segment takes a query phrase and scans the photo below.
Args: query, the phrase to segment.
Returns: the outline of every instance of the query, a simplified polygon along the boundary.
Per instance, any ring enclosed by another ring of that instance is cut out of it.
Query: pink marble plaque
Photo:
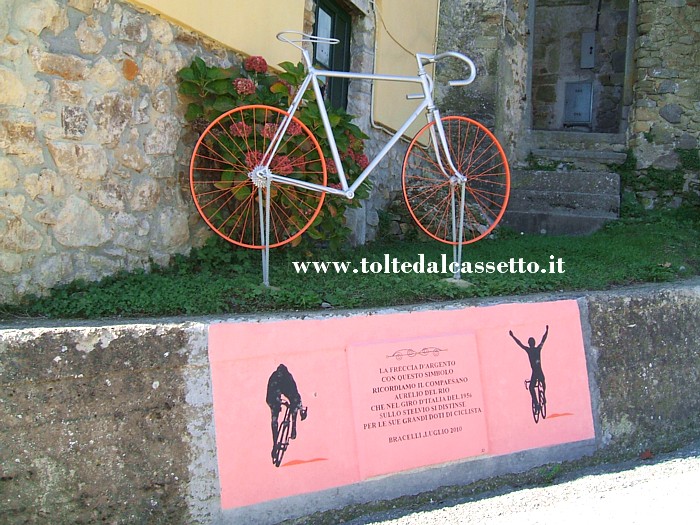
[[[488,442],[476,343],[472,333],[350,346],[347,351],[360,476],[364,478],[446,462],[486,453]]]

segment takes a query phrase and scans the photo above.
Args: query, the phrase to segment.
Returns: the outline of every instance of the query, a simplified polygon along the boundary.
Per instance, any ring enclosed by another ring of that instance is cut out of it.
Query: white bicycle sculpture
[[[197,141],[190,163],[190,188],[198,211],[209,226],[224,239],[242,247],[262,250],[263,285],[269,286],[269,250],[293,241],[313,223],[321,209],[326,193],[353,198],[356,190],[420,115],[425,113],[428,122],[411,141],[403,162],[402,181],[404,199],[414,220],[425,233],[436,240],[453,245],[454,278],[459,279],[463,245],[475,242],[487,236],[502,218],[509,198],[510,174],[504,151],[495,136],[479,122],[463,116],[441,116],[433,100],[434,81],[423,66],[450,57],[458,59],[470,66],[468,79],[448,81],[450,86],[466,86],[477,76],[473,61],[461,53],[417,54],[418,76],[381,75],[316,69],[303,43],[334,44],[339,41],[292,31],[283,31],[276,38],[301,50],[307,73],[288,110],[262,105],[249,105],[232,109],[212,121]],[[352,184],[348,183],[325,106],[319,77],[332,77],[417,83],[423,92],[406,97],[423,101],[376,155]],[[325,158],[315,135],[295,115],[309,86],[313,91],[337,173],[338,184],[329,185]]]

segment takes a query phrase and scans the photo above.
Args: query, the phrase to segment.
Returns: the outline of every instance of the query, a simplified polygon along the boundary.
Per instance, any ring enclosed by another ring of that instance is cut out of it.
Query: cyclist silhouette
[[[276,444],[278,435],[278,421],[283,402],[283,395],[289,405],[289,412],[291,416],[292,424],[290,439],[296,439],[296,428],[297,414],[301,411],[301,421],[305,420],[307,416],[307,408],[303,407],[301,398],[295,380],[287,368],[284,364],[280,364],[277,369],[273,372],[268,381],[266,401],[271,411],[271,422],[273,446]]]
[[[540,404],[535,389],[537,380],[541,383],[543,395],[546,391],[545,377],[541,365],[541,351],[548,335],[548,324],[539,345],[535,346],[535,340],[532,336],[528,340],[528,346],[524,345],[510,330],[509,334],[514,340],[528,355],[532,373],[529,383],[529,390],[532,398],[533,406],[539,410]]]

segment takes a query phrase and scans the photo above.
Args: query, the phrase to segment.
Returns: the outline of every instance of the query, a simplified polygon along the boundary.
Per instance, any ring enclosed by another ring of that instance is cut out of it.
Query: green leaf
[[[348,123],[347,128],[350,132],[353,135],[357,138],[359,138],[365,140],[369,138],[357,125],[350,123]]]
[[[229,93],[229,88],[231,84],[230,80],[226,79],[222,79],[220,80],[216,80],[209,82],[205,85],[205,89],[207,92],[214,93],[220,95],[224,94]]]
[[[341,116],[336,114],[329,114],[328,118],[331,125],[331,126],[335,128],[341,121]]]
[[[185,67],[178,72],[178,76],[183,80],[188,81],[193,81],[196,79],[194,71],[189,67]]]
[[[213,67],[208,69],[206,77],[210,80],[230,79],[232,75],[231,71],[229,70],[217,67]]]
[[[235,198],[240,201],[244,200],[250,196],[252,192],[251,185],[247,184],[232,190]]]
[[[277,82],[270,86],[270,91],[273,93],[289,95],[289,88],[285,83],[281,82]]]
[[[286,61],[279,64],[279,66],[285,71],[290,72],[290,73],[294,71],[295,67],[293,63],[289,61]]]
[[[224,112],[230,110],[236,106],[236,102],[232,97],[225,95],[221,96],[218,96],[214,102],[212,108],[218,111]]]
[[[193,60],[192,67],[195,73],[200,78],[205,78],[206,76],[207,68],[206,64],[202,58],[196,56]]]
[[[204,112],[201,106],[195,103],[189,103],[185,115],[185,119],[189,122],[203,116]]]
[[[179,90],[181,94],[188,96],[200,96],[200,89],[199,85],[193,82],[189,81],[185,81],[180,84]]]
[[[344,134],[339,134],[341,135],[336,135],[336,143],[339,151],[343,152],[348,150],[350,143],[349,138]]]

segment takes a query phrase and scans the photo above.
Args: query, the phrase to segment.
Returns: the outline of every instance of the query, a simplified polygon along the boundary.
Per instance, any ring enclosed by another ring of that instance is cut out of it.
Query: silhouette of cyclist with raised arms
[[[540,406],[535,389],[537,379],[541,383],[543,395],[546,391],[545,377],[541,365],[541,350],[547,338],[549,326],[547,325],[539,345],[535,346],[535,340],[532,336],[528,340],[528,346],[524,345],[510,330],[509,334],[514,340],[528,355],[529,360],[532,372],[528,388],[532,397],[533,407],[536,406],[539,411]]]
[[[270,377],[268,381],[266,401],[271,411],[271,424],[273,443],[273,448],[277,441],[278,433],[278,421],[284,396],[288,402],[292,422],[290,439],[296,439],[296,427],[297,415],[300,411],[302,422],[307,416],[307,408],[303,407],[301,398],[295,380],[287,368],[284,364],[280,364]]]

